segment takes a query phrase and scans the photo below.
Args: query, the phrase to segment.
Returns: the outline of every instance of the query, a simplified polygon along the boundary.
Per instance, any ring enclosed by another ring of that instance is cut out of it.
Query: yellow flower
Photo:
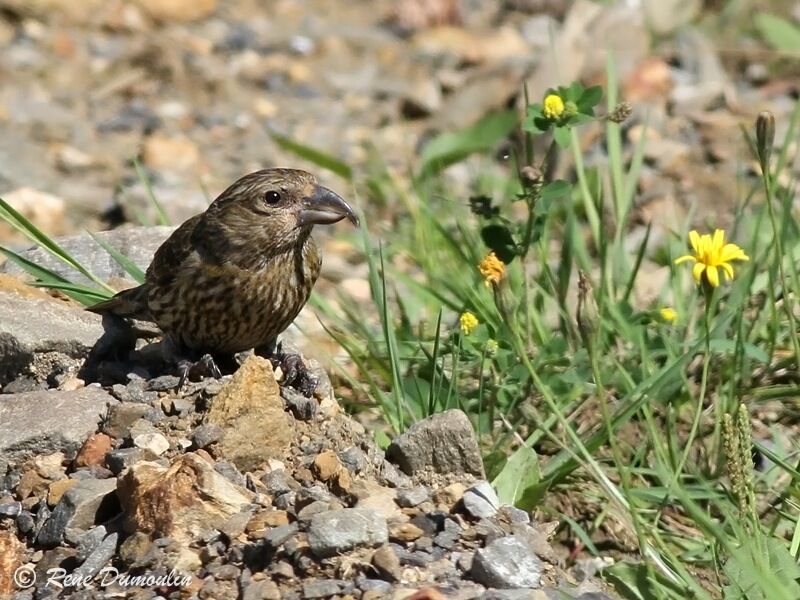
[[[478,326],[479,322],[476,316],[472,312],[466,311],[461,314],[459,319],[460,327],[461,331],[466,335],[470,335]]]
[[[484,282],[487,287],[493,284],[498,284],[504,275],[505,271],[505,264],[496,256],[494,252],[491,252],[482,259],[478,266],[479,271],[484,278]]]
[[[678,315],[674,309],[670,307],[660,308],[659,313],[662,319],[666,322],[671,323],[675,321]]]
[[[545,97],[543,109],[543,113],[546,118],[554,120],[560,118],[564,111],[565,107],[564,102],[561,97],[555,94],[550,94]]]
[[[496,356],[499,346],[498,342],[493,339],[489,339],[486,343],[486,354],[491,357]]]
[[[695,231],[691,231],[689,236],[694,254],[681,256],[675,260],[675,264],[691,261],[695,262],[692,272],[695,280],[699,285],[704,279],[713,287],[719,287],[720,279],[718,269],[722,269],[723,274],[729,279],[733,279],[734,271],[731,262],[735,260],[748,261],[749,258],[740,247],[732,243],[724,243],[725,231],[716,228],[714,235],[706,234],[700,235]]]

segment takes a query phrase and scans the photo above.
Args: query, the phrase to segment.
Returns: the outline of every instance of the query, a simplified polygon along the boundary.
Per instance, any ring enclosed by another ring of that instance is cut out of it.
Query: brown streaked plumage
[[[307,301],[321,268],[321,254],[310,233],[314,225],[334,223],[346,218],[357,225],[359,220],[346,202],[332,191],[318,185],[312,175],[304,171],[288,169],[266,169],[242,177],[221,194],[204,212],[187,220],[161,245],[146,273],[145,283],[88,309],[96,313],[152,321],[180,348],[194,353],[230,354],[253,348],[268,348],[275,344],[276,337],[290,325]]]

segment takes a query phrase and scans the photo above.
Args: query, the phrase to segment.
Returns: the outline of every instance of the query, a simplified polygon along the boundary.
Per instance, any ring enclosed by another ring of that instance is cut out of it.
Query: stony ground
[[[376,158],[402,176],[432,136],[472,124],[488,112],[520,103],[523,80],[535,98],[552,84],[601,82],[609,49],[615,53],[623,97],[634,104],[633,116],[625,125],[626,153],[645,135],[649,139],[630,243],[635,246],[649,223],[654,247],[682,220],[726,213],[738,196],[738,180],[753,171],[737,127],[765,108],[775,112],[781,137],[793,107],[796,82],[770,70],[769,58],[750,37],[693,25],[700,2],[657,0],[607,5],[586,0],[425,1],[231,0],[0,0],[0,195],[51,235],[116,228],[110,239],[143,265],[169,230],[131,227],[157,218],[131,160],[138,156],[172,222],[181,222],[244,172],[271,165],[310,167],[272,141],[275,133],[330,152],[362,174]],[[398,441],[386,456],[373,445],[371,432],[342,414],[325,377],[313,400],[278,387],[270,365],[252,359],[231,379],[193,383],[176,392],[174,378],[141,364],[132,366],[130,376],[88,387],[78,376],[80,364],[102,331],[98,318],[0,273],[0,596],[45,597],[60,593],[56,582],[45,587],[49,568],[87,579],[86,589],[70,580],[62,596],[96,597],[309,598],[561,598],[555,590],[586,600],[606,598],[589,561],[561,570],[563,550],[549,546],[551,527],[498,502],[483,476],[475,440],[457,412],[423,423]],[[356,301],[367,301],[366,268],[352,243],[331,237],[324,240],[326,256],[320,292],[342,291]],[[289,339],[318,360],[333,351],[312,313],[300,317],[305,336],[290,330]],[[109,257],[80,237],[66,242],[105,280],[121,276]],[[402,218],[396,207],[371,206],[360,196],[376,235]],[[666,271],[645,260],[639,298],[644,304],[660,287]],[[586,127],[583,145],[588,165],[608,160],[597,128]],[[470,166],[457,165],[445,172],[455,194],[470,190]],[[24,249],[26,241],[0,224],[0,243]],[[348,183],[315,169],[324,183],[349,197]],[[112,578],[118,574],[159,578],[148,581]]]
[[[278,382],[281,376],[268,360],[249,355],[234,375],[178,386],[178,377],[157,373],[145,360],[148,346],[141,348],[119,383],[85,385],[78,377],[80,364],[102,329],[98,317],[3,275],[0,296],[0,387],[0,571],[0,596],[18,599],[57,597],[208,598],[220,599],[339,598],[507,598],[603,600],[603,585],[592,575],[597,565],[586,561],[566,572],[549,540],[555,524],[532,521],[529,513],[501,504],[484,475],[479,449],[467,416],[454,409],[419,423],[381,452],[364,426],[342,413],[327,375],[313,361],[308,364],[320,380],[311,399]]]

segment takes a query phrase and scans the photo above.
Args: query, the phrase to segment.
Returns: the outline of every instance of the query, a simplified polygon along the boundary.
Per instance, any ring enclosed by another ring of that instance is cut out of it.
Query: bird
[[[298,169],[270,168],[253,172],[238,179],[217,197],[204,212],[190,218],[177,228],[157,250],[141,285],[119,292],[111,298],[87,308],[92,312],[114,319],[145,321],[156,323],[177,357],[182,381],[191,374],[220,376],[216,358],[252,349],[262,356],[276,356],[278,336],[291,324],[308,300],[321,269],[322,253],[311,234],[315,225],[328,225],[347,219],[355,226],[359,225],[358,215],[342,197],[317,183],[314,175]],[[303,367],[296,359],[288,366],[293,372]]]

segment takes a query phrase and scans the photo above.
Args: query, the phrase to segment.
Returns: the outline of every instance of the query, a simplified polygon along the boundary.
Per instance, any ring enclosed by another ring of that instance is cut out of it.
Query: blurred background
[[[130,224],[178,223],[196,213],[238,176],[269,165],[311,169],[324,183],[354,201],[367,215],[371,230],[378,235],[402,221],[409,207],[398,199],[420,169],[432,141],[507,109],[525,110],[524,85],[532,101],[539,100],[547,88],[579,80],[586,85],[606,83],[609,56],[613,56],[621,98],[631,103],[634,111],[623,127],[626,151],[644,135],[648,138],[635,201],[634,223],[653,224],[654,243],[689,214],[700,221],[737,197],[741,177],[755,168],[738,129],[764,108],[775,112],[779,139],[787,126],[797,92],[800,3],[787,0],[764,1],[636,0],[609,2],[553,0],[407,0],[353,1],[311,0],[0,0],[0,195],[51,236],[108,229]],[[508,172],[513,141],[506,127],[460,153],[441,173],[449,198],[462,198],[445,208],[463,213],[468,196],[487,191],[483,182],[494,172]],[[367,268],[350,232],[338,227],[326,239],[325,273],[319,291],[331,285],[357,302],[369,300]],[[600,122],[581,129],[583,158],[591,166],[607,160]],[[0,243],[22,248],[29,243],[0,223]],[[306,161],[297,144],[323,152],[316,162]],[[566,177],[572,160],[568,152],[558,160],[558,170]],[[377,194],[374,173],[393,182]],[[148,180],[167,217],[149,199]],[[470,149],[490,151],[465,161]],[[659,291],[664,279],[654,278],[650,287]],[[642,237],[631,231],[632,245]],[[305,323],[320,330],[314,318]]]

